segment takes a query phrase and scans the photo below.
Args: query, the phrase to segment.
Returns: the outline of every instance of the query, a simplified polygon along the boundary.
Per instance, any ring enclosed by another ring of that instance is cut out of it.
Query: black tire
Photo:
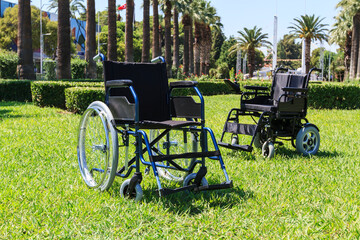
[[[313,126],[304,126],[304,127],[300,129],[297,135],[296,140],[296,147],[297,151],[305,156],[312,155],[316,154],[318,152],[320,145],[320,135],[318,129]]]
[[[263,144],[262,149],[262,156],[269,159],[273,158],[275,154],[275,150],[274,145],[272,142],[268,141],[267,141]]]

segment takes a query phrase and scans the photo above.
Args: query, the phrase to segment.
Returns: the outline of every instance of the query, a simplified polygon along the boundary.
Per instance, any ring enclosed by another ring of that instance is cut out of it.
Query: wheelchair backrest
[[[134,89],[138,99],[139,105],[139,120],[161,121],[170,120],[170,112],[169,95],[168,80],[166,72],[166,67],[165,63],[128,63],[108,61],[103,61],[106,94],[108,90],[106,82],[110,80],[116,80],[127,79],[132,80]],[[110,90],[110,96],[125,96],[130,103],[134,103],[134,99],[129,88],[124,87],[122,88],[115,88]]]
[[[302,88],[306,88],[308,84],[307,77],[307,75],[305,74],[298,75],[286,73],[275,73],[271,89],[271,96],[274,101],[278,101],[281,96],[286,92],[282,90],[282,88],[287,87]],[[283,101],[286,101],[285,97],[284,99],[280,99]]]

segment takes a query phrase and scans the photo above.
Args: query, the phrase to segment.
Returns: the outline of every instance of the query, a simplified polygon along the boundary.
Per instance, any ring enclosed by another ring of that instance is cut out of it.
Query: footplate
[[[249,152],[252,152],[253,148],[252,146],[248,145],[244,145],[230,144],[222,142],[218,142],[218,145],[223,147],[235,150],[241,150]]]
[[[187,186],[174,189],[172,189],[164,188],[160,190],[160,197],[163,197],[171,194],[176,193],[187,190],[196,192],[210,190],[216,190],[232,188],[233,187],[233,183],[231,179],[230,181],[224,182],[220,184],[217,184],[205,186],[198,186],[195,184],[194,184]]]

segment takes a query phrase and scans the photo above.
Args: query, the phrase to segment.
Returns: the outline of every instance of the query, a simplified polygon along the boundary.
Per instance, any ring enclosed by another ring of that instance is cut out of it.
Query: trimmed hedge
[[[37,82],[32,82],[31,87],[32,99],[35,105],[42,107],[48,106],[53,107],[65,108],[65,89],[68,88],[77,86],[80,87],[99,87],[103,85],[102,83],[78,82],[67,82],[59,81],[61,82],[45,81],[35,81]]]
[[[17,67],[19,59],[17,54],[16,52],[1,50],[0,53],[0,78],[11,79],[16,79],[17,77]]]
[[[97,100],[102,101],[104,101],[105,92],[104,88],[100,88],[76,87],[71,87],[73,88],[69,88],[65,89],[65,96],[66,106],[67,110],[72,112],[79,113],[83,113],[92,102]]]
[[[27,80],[0,80],[0,101],[15,101],[26,102],[30,102],[32,98],[31,95],[31,81]]]

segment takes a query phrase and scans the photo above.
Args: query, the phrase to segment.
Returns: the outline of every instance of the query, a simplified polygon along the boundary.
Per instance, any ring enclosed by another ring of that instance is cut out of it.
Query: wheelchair
[[[234,187],[228,175],[214,135],[210,128],[205,127],[205,110],[204,99],[194,81],[168,82],[166,71],[166,64],[161,56],[150,63],[125,63],[109,61],[103,61],[105,85],[105,102],[98,101],[92,102],[82,116],[79,127],[77,152],[79,166],[82,178],[88,187],[103,190],[110,189],[115,177],[128,178],[120,186],[120,195],[139,201],[144,196],[140,184],[143,178],[141,168],[145,168],[144,173],[149,174],[151,169],[156,179],[158,193],[160,197],[186,190],[196,192],[207,190],[224,189]],[[216,161],[224,175],[225,181],[218,184],[209,185],[206,179],[207,169],[206,162],[207,158]],[[193,88],[199,98],[198,102],[191,96],[173,96],[173,92],[182,88]],[[162,187],[162,180],[168,180],[174,182],[182,182],[183,187],[168,188]],[[128,177],[134,171],[132,178]]]
[[[268,94],[268,88],[260,86],[244,86],[246,92],[241,92],[238,84],[225,79],[225,83],[233,89],[236,93],[241,94],[240,103],[240,108],[235,108],[231,109],[225,122],[222,135],[218,145],[230,149],[251,152],[254,147],[262,149],[262,156],[269,158],[273,158],[275,151],[274,144],[283,145],[283,142],[276,140],[291,141],[293,147],[300,153],[306,156],[316,154],[320,146],[320,139],[319,128],[307,120],[307,96],[309,80],[312,72],[320,70],[315,68],[311,69],[308,74],[297,75],[288,73],[288,69],[282,68],[278,68],[274,74],[270,94]],[[251,136],[251,141],[249,145],[239,145],[239,135],[246,135]]]

